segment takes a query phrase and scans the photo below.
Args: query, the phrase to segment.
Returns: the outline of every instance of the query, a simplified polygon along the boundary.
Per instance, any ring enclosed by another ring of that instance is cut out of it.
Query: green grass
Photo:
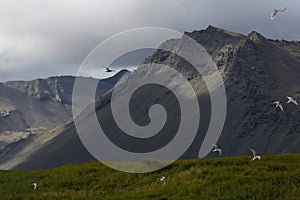
[[[264,200],[285,199],[300,199],[300,155],[278,155],[276,156],[263,156],[262,160],[258,160],[251,162],[249,157],[215,158],[184,161],[178,161],[163,169],[155,172],[143,174],[133,174],[116,171],[105,166],[98,162],[87,163],[76,165],[67,165],[59,168],[48,170],[26,172],[12,171],[0,171],[0,199],[41,199],[45,200],[50,199],[139,199],[173,199],[234,200],[255,200],[260,199]],[[159,179],[163,175],[167,177],[167,186],[164,188]],[[40,187],[35,191],[33,190],[32,183],[37,181]]]

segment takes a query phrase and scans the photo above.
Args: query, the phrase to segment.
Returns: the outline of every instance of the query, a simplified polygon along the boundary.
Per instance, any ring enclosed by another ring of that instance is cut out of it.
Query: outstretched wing
[[[248,149],[252,152],[253,156],[257,156],[255,155],[257,154],[255,150],[251,148]]]
[[[278,105],[281,110],[284,111],[283,106],[280,104]]]
[[[277,11],[282,12],[283,12],[288,9],[286,8],[282,9]]]

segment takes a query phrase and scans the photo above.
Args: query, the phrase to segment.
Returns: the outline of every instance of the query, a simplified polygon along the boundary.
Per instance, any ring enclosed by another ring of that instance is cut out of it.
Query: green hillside
[[[54,169],[48,170],[27,172],[9,171],[0,171],[0,199],[44,199],[148,199],[197,199],[212,200],[257,199],[269,200],[278,199],[300,199],[300,155],[279,155],[275,156],[263,156],[262,160],[258,160],[251,162],[251,157],[214,158],[182,161],[178,161],[168,167],[156,172],[144,174],[131,174],[116,171],[96,162],[76,165],[69,165]],[[158,180],[162,176],[167,176],[167,183],[166,187]],[[32,185],[33,181],[38,183],[38,189],[34,191]]]

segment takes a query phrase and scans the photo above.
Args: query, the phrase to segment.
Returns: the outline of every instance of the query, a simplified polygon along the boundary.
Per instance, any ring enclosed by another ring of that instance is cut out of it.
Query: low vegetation
[[[252,162],[250,157],[211,158],[183,161],[178,161],[163,169],[155,172],[143,174],[133,174],[121,172],[109,168],[98,162],[94,162],[74,165],[67,165],[59,168],[48,170],[26,172],[16,171],[0,171],[0,199],[44,199],[129,199],[178,199],[231,200],[251,199],[255,200],[294,199],[300,199],[300,155],[278,155],[274,156],[263,156],[262,160],[256,160]],[[162,176],[166,176],[167,180],[166,188],[158,179]],[[37,190],[33,190],[32,182],[37,182],[38,186]]]

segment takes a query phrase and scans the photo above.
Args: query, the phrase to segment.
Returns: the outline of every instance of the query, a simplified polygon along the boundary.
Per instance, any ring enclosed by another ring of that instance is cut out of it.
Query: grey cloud
[[[112,35],[124,30],[138,27],[151,26],[156,26],[170,28],[183,32],[204,29],[210,24],[229,30],[246,34],[255,30],[270,38],[296,40],[300,40],[300,29],[298,23],[300,19],[299,8],[300,2],[295,0],[253,0],[249,1],[243,0],[166,0],[162,1],[144,0],[124,0],[98,1],[72,0],[68,1],[50,0],[41,1],[35,0],[22,1],[12,0],[1,3],[0,12],[0,81],[20,79],[30,79],[54,75],[75,74],[78,68],[85,57],[97,44]],[[289,9],[274,20],[269,19],[271,13],[274,8],[285,8]],[[129,58],[124,59],[124,65],[132,65]],[[141,55],[136,55],[136,60],[140,60]]]

